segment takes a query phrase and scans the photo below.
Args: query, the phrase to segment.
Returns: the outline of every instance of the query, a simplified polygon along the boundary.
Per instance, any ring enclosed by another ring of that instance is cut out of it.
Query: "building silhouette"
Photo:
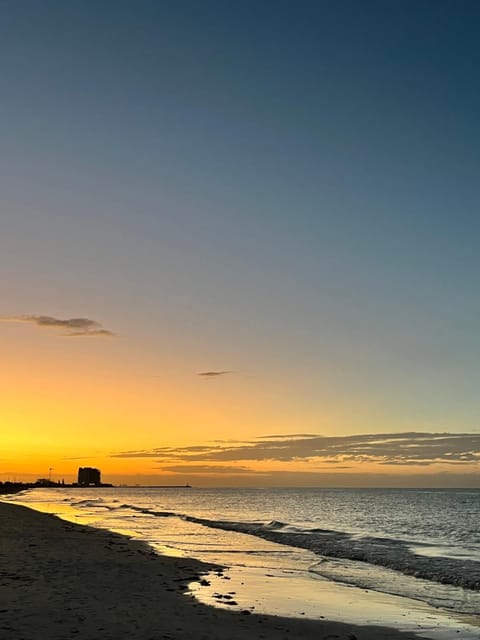
[[[88,467],[80,467],[78,470],[78,485],[83,486],[101,486],[101,473],[99,469]]]

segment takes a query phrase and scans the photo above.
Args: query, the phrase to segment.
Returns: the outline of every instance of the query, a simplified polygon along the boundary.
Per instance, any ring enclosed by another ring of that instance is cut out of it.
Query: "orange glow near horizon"
[[[321,414],[311,412],[311,407],[300,408],[294,396],[290,401],[285,383],[278,378],[259,385],[257,380],[233,375],[203,378],[197,375],[199,365],[188,371],[175,369],[174,362],[165,365],[168,375],[154,375],[151,371],[139,372],[137,355],[132,358],[130,346],[118,340],[107,343],[91,339],[64,339],[47,330],[36,334],[30,329],[24,342],[10,329],[13,339],[6,348],[10,359],[0,368],[2,442],[0,479],[30,480],[48,476],[50,468],[55,479],[75,480],[78,465],[101,467],[105,481],[145,484],[184,482],[209,485],[321,484],[351,484],[357,476],[373,484],[389,484],[389,477],[407,481],[410,474],[422,477],[434,475],[448,479],[456,469],[445,463],[400,466],[360,459],[324,459],[320,456],[285,459],[237,457],[230,460],[191,457],[189,447],[210,446],[231,447],[237,442],[256,443],[259,436],[274,434],[316,433],[324,436],[349,435],[342,425],[350,424],[350,434],[381,432],[382,416],[357,405],[346,409],[345,403],[323,402]],[[154,450],[171,446],[173,456],[113,457],[120,452]],[[473,477],[477,468],[473,462],[460,470]]]

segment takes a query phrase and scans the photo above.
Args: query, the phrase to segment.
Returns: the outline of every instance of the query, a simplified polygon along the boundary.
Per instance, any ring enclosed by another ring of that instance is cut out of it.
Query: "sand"
[[[288,639],[323,640],[407,640],[419,637],[386,628],[353,626],[336,622],[304,620],[252,614],[246,610],[227,611],[202,604],[186,591],[189,581],[198,580],[213,567],[192,559],[166,557],[156,554],[148,546],[115,533],[75,524],[20,506],[0,502],[0,638],[11,640],[124,640],[284,640]],[[230,591],[225,580],[225,595]]]

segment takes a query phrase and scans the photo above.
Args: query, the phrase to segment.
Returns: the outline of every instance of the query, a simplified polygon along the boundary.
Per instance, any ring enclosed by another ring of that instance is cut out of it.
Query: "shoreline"
[[[23,506],[0,502],[0,544],[1,556],[0,587],[0,629],[13,640],[37,640],[41,637],[63,640],[68,637],[83,640],[116,640],[127,637],[131,640],[270,640],[284,640],[289,637],[310,640],[417,640],[422,636],[384,627],[352,625],[338,622],[292,618],[252,613],[246,609],[231,611],[202,604],[188,592],[188,583],[201,582],[206,573],[215,571],[220,578],[224,568],[191,559],[159,555],[146,544],[110,531],[73,523]]]

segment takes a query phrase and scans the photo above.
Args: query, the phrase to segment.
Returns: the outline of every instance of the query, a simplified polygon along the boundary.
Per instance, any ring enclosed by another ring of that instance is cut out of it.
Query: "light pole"
[[[53,469],[51,466],[49,469],[49,481],[51,481],[51,474]]]

